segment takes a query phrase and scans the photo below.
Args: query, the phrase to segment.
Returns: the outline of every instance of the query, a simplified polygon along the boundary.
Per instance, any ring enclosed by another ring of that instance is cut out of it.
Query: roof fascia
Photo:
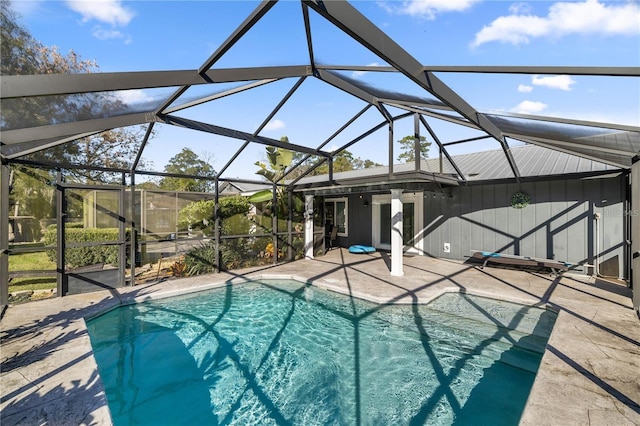
[[[403,187],[417,191],[424,190],[424,184],[434,184],[450,186],[459,186],[459,181],[451,177],[423,171],[411,171],[396,174],[390,179],[388,173],[360,178],[357,177],[344,179],[338,179],[296,184],[289,186],[295,191],[299,191],[313,189],[317,191],[325,190],[334,193],[351,193],[354,187],[367,188],[376,188],[375,191],[385,190],[391,188],[398,188]]]
[[[588,172],[569,173],[548,175],[528,176],[521,176],[521,183],[565,180],[588,179],[600,178],[617,177],[628,172],[622,168],[621,170],[603,170]],[[505,184],[516,183],[515,178],[507,178],[503,179],[475,180],[469,180],[463,185],[470,186]]]

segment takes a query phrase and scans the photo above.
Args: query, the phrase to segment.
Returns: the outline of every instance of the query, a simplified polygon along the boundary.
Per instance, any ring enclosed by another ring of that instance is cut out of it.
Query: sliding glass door
[[[422,251],[422,193],[410,193],[402,195],[403,207],[403,242],[405,251],[418,253]],[[373,235],[373,243],[376,248],[390,250],[391,246],[391,231],[392,227],[391,208],[391,202],[390,195],[374,195],[372,200],[373,208],[373,227],[372,231]]]

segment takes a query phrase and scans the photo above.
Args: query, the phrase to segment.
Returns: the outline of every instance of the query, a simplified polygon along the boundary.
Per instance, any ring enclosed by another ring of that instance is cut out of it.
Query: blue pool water
[[[246,283],[180,297],[122,307],[87,322],[88,329],[115,425],[250,425],[397,425],[408,424],[455,425],[517,425],[522,412],[556,315],[550,311],[461,294],[445,294],[428,305],[379,305],[342,296],[297,282],[280,280]]]

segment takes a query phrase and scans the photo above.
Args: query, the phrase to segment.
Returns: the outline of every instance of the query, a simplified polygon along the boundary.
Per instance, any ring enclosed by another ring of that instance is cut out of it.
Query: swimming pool
[[[121,307],[87,322],[89,334],[115,424],[239,424],[331,425],[472,424],[518,424],[556,315],[547,310],[461,294],[445,294],[428,305],[379,305],[329,292],[294,281],[280,280],[245,283],[179,297]]]

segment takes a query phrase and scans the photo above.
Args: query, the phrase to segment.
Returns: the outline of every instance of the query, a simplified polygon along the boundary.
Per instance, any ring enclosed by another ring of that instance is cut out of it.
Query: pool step
[[[431,341],[437,341],[443,356],[448,356],[461,351],[469,353],[469,357],[485,356],[495,361],[536,374],[557,314],[547,310],[509,303],[499,302],[488,299],[451,294],[445,298],[436,300],[433,304],[416,306],[410,314],[390,307],[380,312],[379,318],[396,326],[415,332],[417,327]]]

